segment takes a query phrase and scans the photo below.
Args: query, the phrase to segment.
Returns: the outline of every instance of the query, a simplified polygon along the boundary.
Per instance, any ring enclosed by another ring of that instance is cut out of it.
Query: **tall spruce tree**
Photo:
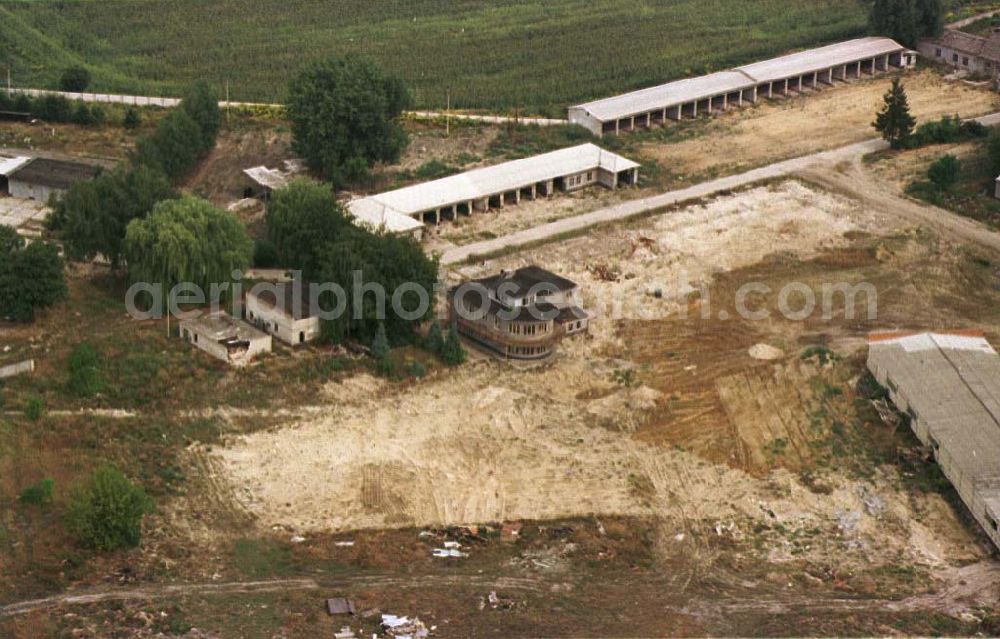
[[[893,81],[891,89],[884,95],[884,105],[882,109],[877,115],[873,126],[890,145],[894,149],[904,148],[912,135],[916,121],[911,115],[905,90],[900,81],[897,77]]]

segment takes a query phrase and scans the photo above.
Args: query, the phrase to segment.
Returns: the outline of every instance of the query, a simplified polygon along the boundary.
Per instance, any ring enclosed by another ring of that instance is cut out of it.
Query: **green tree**
[[[182,100],[181,107],[199,127],[201,134],[201,144],[199,148],[199,153],[205,153],[213,148],[222,122],[222,115],[216,94],[206,82],[200,81],[193,86]]]
[[[892,88],[884,95],[884,105],[882,109],[877,115],[873,126],[890,145],[894,149],[904,148],[908,143],[912,135],[916,121],[911,115],[905,90],[900,81],[897,77],[892,83]]]
[[[139,139],[137,145],[135,162],[160,170],[172,180],[178,180],[192,170],[204,149],[203,130],[183,109],[175,109],[159,121],[153,134]]]
[[[943,29],[943,8],[940,0],[872,0],[869,16],[869,29],[873,34],[892,38],[909,47],[916,47],[921,37],[931,37],[939,35]]]
[[[273,193],[268,203],[265,215],[270,240],[273,245],[278,264],[302,270],[306,278],[312,279],[316,277],[327,246],[355,228],[335,199],[329,187],[309,180],[299,179]]]
[[[312,168],[325,174],[335,185],[340,186],[364,176],[376,162],[396,162],[407,145],[407,137],[399,118],[411,102],[408,90],[400,80],[387,75],[367,58],[350,55],[316,62],[290,81],[287,109],[292,125],[294,150],[304,158]]]
[[[377,360],[381,360],[389,355],[390,348],[384,325],[383,323],[379,323],[375,336],[372,342],[371,349],[372,356]]]
[[[458,333],[456,323],[452,322],[449,328],[448,334],[441,351],[441,358],[444,363],[449,366],[457,366],[465,362],[467,358],[467,354],[461,343]]]
[[[139,165],[131,168],[121,167],[100,174],[94,180],[75,184],[55,205],[48,225],[61,236],[67,255],[72,259],[87,261],[101,254],[110,261],[113,268],[119,268],[123,256],[125,233],[131,220],[145,217],[158,202],[175,197],[167,177],[160,171],[145,165]]]
[[[96,124],[96,120],[90,107],[85,102],[81,101],[76,104],[71,118],[73,123],[83,126],[90,126]]]
[[[234,215],[216,208],[210,202],[191,196],[185,196],[179,199],[163,201],[156,205],[148,217],[131,221],[126,230],[125,251],[130,277],[134,282],[161,283],[165,293],[180,282],[190,282],[200,287],[208,296],[211,284],[223,284],[231,281],[233,270],[245,268],[251,261],[253,245],[244,226]]]
[[[68,294],[63,261],[56,246],[45,241],[35,241],[27,245],[12,227],[0,226],[0,316],[18,321],[32,321],[37,310],[48,307],[66,298]]]
[[[954,155],[948,154],[939,158],[930,165],[927,172],[928,178],[938,191],[948,191],[952,189],[957,182],[960,174],[961,168],[959,160]]]
[[[985,145],[987,156],[991,166],[991,171],[992,175],[1000,175],[1000,130],[996,129],[990,131]]]
[[[81,397],[91,397],[99,393],[104,388],[104,382],[100,357],[91,345],[83,343],[77,346],[71,354],[68,365],[70,376],[70,390]]]
[[[18,498],[21,503],[42,506],[51,503],[53,495],[55,483],[53,479],[49,478],[44,478],[37,483],[27,487],[21,491]]]
[[[914,8],[916,16],[916,20],[919,34],[924,37],[937,37],[941,35],[944,29],[944,10],[941,0],[915,0]]]
[[[67,526],[82,546],[102,551],[138,546],[140,540],[142,518],[154,509],[152,503],[141,488],[132,484],[118,469],[109,465],[103,465],[94,471],[88,480],[74,492],[69,504],[67,515]]]
[[[125,111],[122,123],[123,127],[129,130],[136,130],[141,124],[141,115],[138,109],[134,107],[128,107]]]
[[[91,74],[87,69],[81,66],[73,66],[65,70],[61,76],[59,84],[61,90],[67,92],[82,92],[86,90],[90,84],[91,80]]]

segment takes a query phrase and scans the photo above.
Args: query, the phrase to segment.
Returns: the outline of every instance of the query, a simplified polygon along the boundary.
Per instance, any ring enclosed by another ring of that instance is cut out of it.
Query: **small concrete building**
[[[509,359],[536,360],[550,356],[564,337],[588,331],[590,316],[581,306],[578,284],[537,266],[529,266],[512,271],[504,271],[495,276],[467,282],[452,289],[449,293],[449,307],[451,316],[460,334],[496,354]]]
[[[481,168],[400,189],[350,201],[346,207],[356,224],[374,231],[383,230],[395,233],[407,233],[418,237],[425,225],[437,225],[442,221],[517,205],[522,201],[551,196],[557,191],[571,192],[593,185],[601,185],[610,189],[637,184],[639,176],[639,164],[592,144],[588,143],[539,155]]]
[[[917,54],[891,39],[879,37],[866,37],[803,51],[703,76],[681,80],[571,107],[567,110],[570,122],[586,127],[596,135],[615,134],[664,124],[670,120],[693,118],[757,102],[760,97],[771,98],[818,88],[855,78],[860,78],[895,69],[906,69],[916,65]]]
[[[320,336],[320,319],[310,310],[309,289],[308,284],[297,281],[261,283],[254,286],[245,296],[244,309],[246,320],[264,332],[273,335],[282,341],[293,346],[312,341]]]
[[[1000,31],[994,30],[988,38],[956,30],[949,29],[939,38],[922,40],[919,46],[920,53],[928,59],[961,70],[967,71],[970,75],[988,78],[994,83],[994,88],[1000,88]]]
[[[221,360],[238,367],[246,366],[262,353],[270,352],[272,348],[272,337],[260,331],[246,323],[220,311],[194,319],[183,320],[179,323],[181,337],[198,348]]]
[[[8,171],[6,175],[8,193],[13,197],[48,202],[53,195],[60,196],[70,189],[75,183],[92,180],[98,173],[101,167],[79,162],[41,158],[33,158]]]
[[[931,453],[975,519],[994,543],[1000,548],[1000,357],[980,332],[962,331],[947,333],[874,333],[869,336],[868,368],[879,383],[887,389],[890,398],[898,409],[909,416],[911,427],[919,440]]]

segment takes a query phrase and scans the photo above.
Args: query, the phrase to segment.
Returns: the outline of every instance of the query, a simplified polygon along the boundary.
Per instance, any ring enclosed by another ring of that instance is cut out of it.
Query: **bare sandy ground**
[[[671,144],[651,143],[643,147],[643,153],[656,159],[678,177],[731,172],[780,160],[862,141],[876,136],[871,124],[891,83],[890,77],[877,77],[774,101],[763,100],[758,106],[732,112],[718,117],[710,123],[708,134]],[[905,73],[903,79],[913,114],[921,122],[953,114],[970,117],[995,111],[1000,101],[995,93],[958,82],[945,81],[933,70]]]
[[[829,543],[820,543],[810,552],[829,558],[843,552],[865,562],[874,547],[883,560],[902,557],[927,563],[977,557],[979,551],[942,500],[927,497],[920,504],[878,479],[868,481],[836,476],[831,495],[814,494],[788,471],[778,470],[761,479],[729,466],[710,463],[693,453],[643,442],[630,435],[665,398],[649,387],[620,385],[612,373],[635,365],[617,357],[615,320],[605,315],[595,319],[591,337],[567,342],[557,360],[526,371],[486,359],[467,365],[460,375],[441,374],[402,390],[365,375],[327,389],[319,409],[302,416],[276,420],[272,430],[230,438],[223,447],[191,451],[195,458],[209,459],[232,488],[236,501],[264,526],[303,532],[403,526],[428,526],[587,514],[653,514],[673,523],[678,535],[661,541],[669,545],[684,544],[685,530],[710,524],[718,535],[746,536],[758,522],[778,519],[791,530],[821,529],[834,533]],[[873,228],[880,223],[850,201],[791,181],[694,206],[625,229],[609,230],[505,261],[504,266],[534,260],[579,280],[587,300],[618,287],[642,306],[677,304],[676,294],[657,299],[644,293],[649,286],[685,270],[693,279],[755,263],[770,253],[786,251],[805,256],[844,241],[844,233]],[[630,275],[618,284],[605,283],[589,269],[599,261]],[[780,539],[763,551],[773,560],[792,559],[792,547]],[[881,496],[877,512],[866,504],[876,492]],[[775,361],[776,372],[788,364]]]

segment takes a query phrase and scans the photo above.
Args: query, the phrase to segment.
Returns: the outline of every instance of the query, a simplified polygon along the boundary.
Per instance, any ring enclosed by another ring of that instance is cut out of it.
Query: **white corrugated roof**
[[[276,169],[270,169],[265,166],[259,166],[250,168],[244,170],[244,174],[259,185],[272,190],[277,190],[286,187],[293,176]]]
[[[372,198],[360,198],[347,203],[347,209],[357,225],[376,232],[383,230],[393,233],[404,233],[413,231],[423,226],[423,223],[407,215],[391,209]]]
[[[479,169],[371,196],[363,199],[382,205],[389,211],[409,216],[503,193],[569,175],[603,168],[612,173],[640,167],[637,163],[588,143],[582,145]],[[356,199],[347,206],[352,210],[356,208],[364,215],[387,215],[371,203],[359,204]]]
[[[739,67],[735,70],[745,73],[761,83],[794,77],[866,59],[906,50],[903,46],[891,39],[882,37],[865,37],[783,56]]]
[[[32,160],[32,157],[18,156],[16,157],[0,157],[0,176],[8,177],[20,168]]]
[[[725,71],[694,78],[684,79],[666,84],[579,105],[573,108],[582,109],[591,115],[601,120],[615,119],[679,105],[714,96],[736,92],[755,86],[756,82],[745,74],[734,71]]]
[[[634,92],[581,104],[570,108],[583,110],[599,120],[607,121],[671,107],[750,88],[762,83],[794,77],[873,57],[906,50],[903,46],[888,38],[866,37],[808,50],[704,76],[681,80]]]

